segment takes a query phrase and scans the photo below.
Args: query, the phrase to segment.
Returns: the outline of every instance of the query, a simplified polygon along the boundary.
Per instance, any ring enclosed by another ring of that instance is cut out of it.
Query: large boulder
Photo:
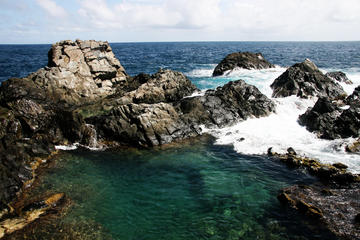
[[[319,97],[328,97],[331,99],[342,99],[346,97],[346,93],[340,85],[330,78],[324,75],[317,67],[313,62],[308,59],[307,58],[304,62],[295,64],[289,68],[281,75],[270,85],[273,90],[272,97],[285,97],[295,95],[302,98],[306,98],[314,96]]]
[[[90,102],[107,96],[115,93],[115,85],[126,83],[127,75],[123,67],[113,53],[111,48],[107,42],[95,41],[94,40],[86,41],[76,40],[75,42],[67,40],[57,43],[53,45],[49,52],[48,67],[43,68],[30,75],[26,78],[35,82],[35,84],[45,89],[52,101],[61,102],[68,106],[77,105]]]
[[[335,81],[342,82],[348,84],[352,84],[352,82],[347,76],[344,72],[338,71],[334,72],[329,72],[325,74],[328,77],[334,80]]]
[[[359,88],[359,86],[352,95],[351,95],[345,100],[349,105],[341,108],[334,102],[327,98],[319,98],[314,107],[309,109],[303,114],[299,116],[299,124],[306,126],[307,129],[312,132],[316,132],[321,138],[330,139],[356,137],[360,137],[360,105],[359,101],[356,101]]]
[[[224,74],[225,72],[230,71],[236,68],[253,69],[261,69],[274,68],[275,66],[267,61],[263,56],[261,53],[241,52],[238,52],[227,55],[214,69],[213,76],[219,76]]]
[[[273,102],[259,91],[256,87],[248,84],[241,80],[230,82],[222,87],[219,87],[215,90],[208,90],[204,96],[193,97],[184,99],[180,102],[179,107],[184,114],[183,118],[189,121],[199,124],[203,124],[209,127],[213,126],[222,127],[243,120],[245,120],[251,117],[261,117],[266,116],[275,111],[275,106]]]
[[[39,158],[47,158],[51,152],[55,151],[54,144],[81,142],[88,142],[86,138],[91,137],[88,133],[88,127],[80,114],[73,110],[84,104],[89,104],[95,101],[99,101],[115,93],[117,88],[127,85],[127,75],[124,69],[116,58],[107,42],[87,41],[64,41],[54,44],[49,52],[48,66],[37,71],[22,79],[10,79],[2,83],[0,87],[0,198],[0,209],[13,198],[23,185],[33,178],[33,171]]]

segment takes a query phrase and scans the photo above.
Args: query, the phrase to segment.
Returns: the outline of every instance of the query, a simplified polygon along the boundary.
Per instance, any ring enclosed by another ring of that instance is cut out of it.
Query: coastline
[[[45,157],[54,151],[54,144],[82,142],[92,148],[102,144],[107,145],[111,142],[126,146],[151,147],[159,145],[165,146],[177,141],[198,136],[201,132],[198,125],[216,126],[221,127],[234,123],[240,119],[245,120],[250,117],[260,117],[269,115],[274,109],[273,103],[265,96],[255,88],[242,81],[231,82],[215,90],[207,91],[204,95],[185,98],[197,89],[185,76],[180,73],[168,70],[161,70],[153,75],[140,75],[133,78],[129,77],[112,52],[108,44],[101,42],[72,42],[67,41],[53,46],[49,61],[53,61],[47,68],[41,69],[26,79],[20,80],[13,79],[2,85],[2,101],[13,110],[4,110],[5,132],[13,137],[3,148],[9,147],[14,142],[28,153],[27,161],[31,169],[43,160],[37,157]],[[54,81],[48,76],[50,72],[65,80],[65,84],[59,86],[65,88],[75,83],[75,88],[64,91],[60,88],[45,88]],[[95,62],[99,59],[91,55],[86,55],[88,47],[97,54],[105,54],[108,60],[109,65]],[[333,173],[329,166],[316,164],[319,172],[327,177],[328,173]],[[76,47],[64,57],[57,47],[64,47],[60,44]],[[342,176],[354,176],[351,181],[358,182],[360,177],[345,173],[338,178],[334,178],[335,182],[344,179]],[[68,68],[70,78],[61,76],[61,68]],[[34,172],[28,169],[26,180],[34,178]],[[48,128],[53,135],[47,136],[40,132]],[[93,85],[84,91],[84,85],[77,85],[81,79],[80,84],[88,83]],[[49,127],[46,121],[55,119],[56,124]],[[52,99],[56,104],[46,103],[47,98]],[[14,91],[19,86],[25,93]],[[26,140],[23,135],[30,135],[31,141]],[[68,65],[69,61],[72,61],[79,65]],[[26,115],[21,121],[16,118]],[[23,181],[22,185],[26,186],[29,182]],[[102,69],[110,69],[105,74]],[[251,101],[251,107],[246,106]],[[80,78],[73,73],[80,74]],[[97,139],[100,135],[104,139]],[[12,157],[7,157],[10,162]],[[25,164],[24,169],[29,168]],[[11,147],[9,152],[14,151]],[[91,81],[95,80],[96,85]]]

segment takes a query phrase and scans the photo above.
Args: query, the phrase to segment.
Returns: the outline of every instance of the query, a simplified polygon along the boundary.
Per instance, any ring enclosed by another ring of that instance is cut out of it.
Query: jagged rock
[[[111,48],[107,42],[98,42],[93,40],[87,41],[76,40],[78,41],[64,41],[54,44],[49,52],[48,67],[41,69],[34,73],[29,75],[27,78],[33,81],[39,86],[45,90],[49,98],[54,102],[63,102],[68,105],[76,105],[86,103],[115,93],[115,85],[126,82],[127,75],[124,69],[114,55]]]
[[[264,95],[254,86],[248,84],[241,80],[230,82],[222,87],[219,87],[215,90],[208,90],[203,97],[201,96],[183,99],[178,106],[184,114],[183,118],[185,122],[191,122],[199,124],[203,124],[209,127],[214,126],[222,127],[243,120],[245,120],[251,117],[261,117],[266,116],[275,111],[275,106],[273,102]]]
[[[229,83],[222,87],[212,90],[207,91],[204,96],[188,97],[180,99],[194,90],[193,86],[188,84],[188,81],[180,74],[168,70],[157,73],[155,78],[151,79],[137,89],[122,97],[114,100],[112,110],[92,116],[84,120],[96,127],[101,138],[119,142],[123,144],[141,146],[151,146],[163,144],[179,139],[183,139],[199,135],[201,133],[199,126],[203,124],[207,126],[225,126],[250,117],[258,117],[265,116],[274,111],[275,107],[273,102],[264,95],[255,87],[247,84],[241,80]],[[160,86],[165,82],[167,87],[160,87],[153,98],[154,93],[144,92],[150,97],[134,97],[159,81]],[[150,99],[156,103],[154,104],[137,103],[136,98],[146,102]],[[128,102],[122,100],[126,97]],[[118,106],[120,100],[122,104]],[[177,99],[181,101],[174,101]]]
[[[329,186],[308,186],[296,185],[283,189],[278,196],[279,201],[286,204],[311,218],[315,218],[319,225],[320,226],[324,226],[334,234],[342,239],[360,239],[360,229],[354,220],[360,210],[360,204],[358,198],[360,191],[360,184],[355,184],[351,187],[344,186],[342,187],[332,187],[328,189]],[[324,188],[328,193],[330,190],[331,194],[324,194]]]
[[[225,72],[230,71],[236,68],[253,69],[261,69],[274,68],[275,66],[267,61],[263,56],[261,53],[241,52],[238,52],[227,55],[214,69],[213,76],[219,76],[224,74]]]
[[[179,72],[174,71],[170,70],[163,70],[161,69],[155,74],[150,77],[145,75],[140,75],[134,78],[135,81],[144,82],[146,83],[141,84],[137,89],[127,93],[125,95],[116,101],[119,104],[138,103],[137,104],[143,103],[147,103],[151,104],[163,102],[173,102],[178,101],[184,97],[192,94],[197,89],[185,75]]]
[[[349,80],[345,73],[341,72],[342,71],[339,71],[335,72],[329,72],[325,74],[328,77],[334,80],[334,81],[343,82],[347,84],[353,84],[351,80]]]
[[[128,145],[139,146],[154,146],[168,143],[174,140],[193,136],[197,136],[200,132],[187,126],[179,119],[179,115],[171,104],[167,103],[145,104],[140,104],[130,103],[132,104],[122,105],[113,109],[107,114],[94,117],[86,120],[96,126],[98,134],[104,138]]]
[[[345,110],[338,107],[337,105],[326,98],[319,98],[314,107],[309,109],[303,114],[299,116],[299,124],[306,126],[307,129],[312,132],[316,132],[321,138],[330,139],[356,137],[360,137],[360,103],[352,104]]]
[[[323,97],[328,97],[331,99],[342,99],[346,97],[346,93],[340,85],[322,73],[313,62],[308,59],[307,58],[304,62],[295,64],[289,68],[270,85],[273,90],[272,97],[285,97],[293,95],[303,98],[307,98],[312,96]]]
[[[349,105],[360,105],[360,86],[356,87],[352,94],[346,98],[345,103]]]

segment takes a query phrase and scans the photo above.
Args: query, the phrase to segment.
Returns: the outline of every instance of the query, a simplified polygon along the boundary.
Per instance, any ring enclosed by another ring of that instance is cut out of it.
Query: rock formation
[[[111,111],[94,115],[85,120],[95,126],[98,130],[99,136],[104,139],[118,142],[122,144],[137,146],[152,146],[164,144],[177,140],[199,135],[201,131],[199,125],[205,125],[209,127],[218,126],[225,126],[252,117],[258,117],[265,116],[274,111],[275,107],[272,101],[264,95],[255,87],[247,84],[241,80],[235,82],[231,82],[214,90],[208,90],[204,96],[189,97],[183,98],[196,89],[191,83],[183,74],[167,70],[161,70],[152,76],[148,82],[142,85],[137,89],[127,93],[122,97],[115,100],[114,103],[109,103],[108,108],[112,109]],[[159,88],[152,86],[168,86]],[[148,91],[148,89],[154,89],[154,92]],[[175,80],[174,76],[178,76],[177,80]]]
[[[316,132],[321,138],[330,139],[356,137],[360,137],[360,102],[357,101],[359,93],[360,87],[357,87],[353,93],[353,94],[346,98],[344,102],[350,104],[341,108],[336,103],[325,97],[319,98],[314,107],[307,110],[304,114],[299,117],[299,124],[306,126],[308,130],[312,132]]]
[[[0,90],[0,210],[6,207],[7,203],[25,186],[30,183],[34,176],[36,168],[55,151],[54,145],[81,143],[91,147],[96,147],[100,144],[110,143],[135,146],[154,146],[199,135],[201,131],[199,125],[204,124],[208,126],[224,126],[251,117],[265,116],[274,110],[274,104],[254,87],[240,81],[230,83],[221,88],[207,92],[205,96],[189,97],[198,89],[181,73],[169,70],[162,70],[152,75],[143,74],[133,77],[128,76],[120,63],[115,57],[107,42],[85,41],[64,41],[54,44],[49,52],[48,66],[22,79],[10,79],[2,83]]]
[[[321,97],[328,97],[331,99],[342,99],[346,97],[346,94],[341,86],[333,80],[322,73],[313,62],[308,59],[307,58],[304,62],[295,64],[289,68],[270,85],[273,90],[272,97],[285,97],[293,95],[303,98],[307,98],[312,96]]]
[[[219,76],[224,74],[225,72],[230,71],[236,68],[253,69],[261,69],[274,68],[275,66],[267,61],[263,56],[261,53],[241,52],[238,52],[227,55],[214,69],[213,76]]]
[[[355,197],[360,195],[360,187],[358,182],[351,188],[348,186],[343,186],[330,188],[327,186],[322,185],[318,186],[311,186],[297,185],[286,188],[277,196],[280,202],[289,206],[320,223],[341,239],[351,240],[352,239],[360,239],[360,229],[356,221],[356,217],[360,209],[360,205],[358,199]]]
[[[328,77],[334,80],[334,81],[343,82],[347,84],[353,84],[351,80],[349,79],[348,78],[345,73],[341,72],[342,71],[338,71],[336,72],[329,72],[325,74]]]

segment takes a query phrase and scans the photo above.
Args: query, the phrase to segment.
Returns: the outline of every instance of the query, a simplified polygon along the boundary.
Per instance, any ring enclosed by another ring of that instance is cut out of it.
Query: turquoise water
[[[311,183],[314,179],[295,170],[290,170],[275,160],[258,156],[242,156],[233,151],[231,147],[214,145],[211,140],[150,150],[122,150],[107,152],[94,152],[79,150],[61,153],[55,161],[53,167],[47,170],[41,178],[38,192],[65,192],[72,202],[72,206],[61,221],[68,222],[93,222],[102,226],[103,232],[115,239],[270,239],[321,239],[321,234],[317,238],[311,235],[307,227],[301,225],[301,219],[296,214],[292,214],[279,204],[276,198],[279,189],[295,183]]]

